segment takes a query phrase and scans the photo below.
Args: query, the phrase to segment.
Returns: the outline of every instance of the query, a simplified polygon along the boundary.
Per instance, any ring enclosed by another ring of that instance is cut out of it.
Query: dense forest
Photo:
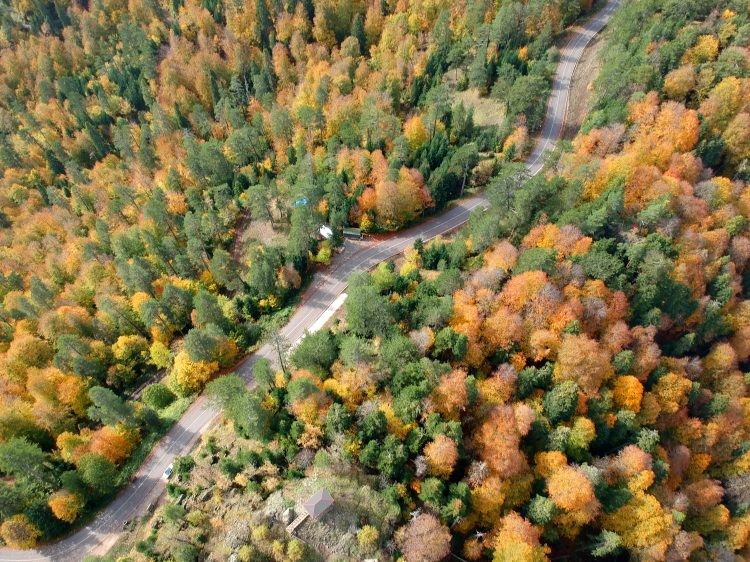
[[[11,547],[28,547],[64,532],[105,502],[210,378],[233,364],[282,318],[312,267],[328,263],[345,225],[368,231],[394,230],[440,209],[453,198],[486,182],[500,163],[520,158],[541,121],[557,54],[552,38],[591,6],[578,0],[396,2],[392,0],[93,0],[0,0],[0,539]],[[496,101],[500,116],[495,124],[474,123],[473,109],[456,98],[466,90]],[[333,240],[320,242],[314,236],[324,222],[333,226]]]
[[[506,164],[486,187],[492,209],[475,215],[465,229],[451,238],[417,243],[398,260],[351,278],[344,316],[329,329],[307,336],[290,355],[290,367],[276,371],[265,361],[255,365],[257,387],[249,390],[233,375],[217,378],[207,388],[244,446],[220,448],[209,439],[200,456],[212,455],[219,489],[238,488],[260,505],[286,484],[301,484],[325,470],[367,484],[380,493],[380,524],[363,519],[356,535],[358,559],[373,555],[410,562],[438,562],[453,553],[466,559],[504,562],[579,559],[674,561],[742,560],[750,557],[750,298],[750,26],[746,1],[633,0],[621,6],[609,26],[591,114],[584,129],[545,174],[526,179],[522,165]],[[222,559],[233,551],[239,560],[316,560],[306,544],[281,538],[256,521],[235,549],[207,551],[203,547],[226,528],[202,514],[167,504],[164,528],[137,545],[138,554],[157,559]],[[181,476],[172,496],[188,492],[196,460],[189,457],[178,462]],[[179,554],[165,551],[161,536],[182,537]]]

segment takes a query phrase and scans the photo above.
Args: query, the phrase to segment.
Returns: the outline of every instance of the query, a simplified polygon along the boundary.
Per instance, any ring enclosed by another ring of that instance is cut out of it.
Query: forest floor
[[[562,135],[563,139],[571,140],[577,135],[584,120],[591,108],[592,89],[591,84],[596,78],[601,67],[599,56],[604,43],[601,35],[597,35],[588,45],[576,67],[572,79],[568,106],[565,118],[565,125]]]

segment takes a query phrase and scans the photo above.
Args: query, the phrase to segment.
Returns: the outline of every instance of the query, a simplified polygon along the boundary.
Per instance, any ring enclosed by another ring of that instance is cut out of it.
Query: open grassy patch
[[[454,104],[463,103],[466,108],[473,110],[474,126],[483,127],[496,126],[500,127],[503,123],[505,118],[505,108],[503,103],[498,100],[491,97],[481,97],[477,88],[470,88],[463,91],[458,91],[453,94]]]

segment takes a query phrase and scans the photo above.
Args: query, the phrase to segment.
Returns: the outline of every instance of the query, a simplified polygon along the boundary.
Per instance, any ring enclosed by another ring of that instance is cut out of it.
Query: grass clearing
[[[499,101],[493,98],[480,96],[478,88],[470,88],[466,90],[454,92],[453,97],[454,104],[462,102],[467,109],[473,109],[474,125],[480,127],[496,126],[500,127],[503,123],[505,118],[505,109],[503,104]]]

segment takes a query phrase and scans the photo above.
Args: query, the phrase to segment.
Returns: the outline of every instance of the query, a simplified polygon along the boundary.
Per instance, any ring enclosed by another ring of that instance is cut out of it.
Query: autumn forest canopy
[[[289,485],[322,475],[358,483],[382,509],[359,517],[355,558],[437,562],[452,552],[469,560],[734,560],[750,556],[750,23],[745,0],[624,0],[607,27],[588,117],[576,139],[562,144],[541,174],[530,178],[521,162],[542,124],[561,31],[598,7],[578,0],[347,1],[327,0],[0,0],[0,541],[24,549],[68,531],[105,504],[202,388],[220,405],[238,443],[223,449],[209,441],[200,454],[216,464],[216,479],[259,506]],[[327,266],[346,226],[377,233],[397,230],[440,211],[454,199],[481,189],[491,204],[454,235],[416,244],[402,256],[351,278],[344,313],[330,328],[305,337],[282,370],[259,360],[252,390],[226,371],[283,323],[312,270]],[[214,550],[222,527],[209,517],[168,502],[164,526],[133,549],[137,560],[304,560],[315,547],[289,542],[258,523],[235,551]],[[168,497],[188,496],[196,459],[182,457]],[[330,241],[316,235],[321,224],[332,226]],[[496,108],[489,119],[475,99]]]
[[[587,9],[576,0],[497,6],[491,2],[421,3],[325,1],[149,1],[3,0],[0,4],[0,478],[0,538],[10,546],[26,547],[64,532],[106,502],[116,486],[127,480],[157,438],[181,415],[196,392],[220,370],[230,366],[282,322],[311,269],[328,263],[346,225],[369,231],[392,231],[443,208],[447,202],[486,183],[500,161],[521,158],[530,132],[538,128],[555,59],[554,36]],[[473,110],[456,96],[470,90],[492,98],[502,114],[492,124],[474,125]],[[333,239],[320,242],[315,235],[324,222],[333,228]],[[526,85],[534,83],[536,95],[529,98]]]

